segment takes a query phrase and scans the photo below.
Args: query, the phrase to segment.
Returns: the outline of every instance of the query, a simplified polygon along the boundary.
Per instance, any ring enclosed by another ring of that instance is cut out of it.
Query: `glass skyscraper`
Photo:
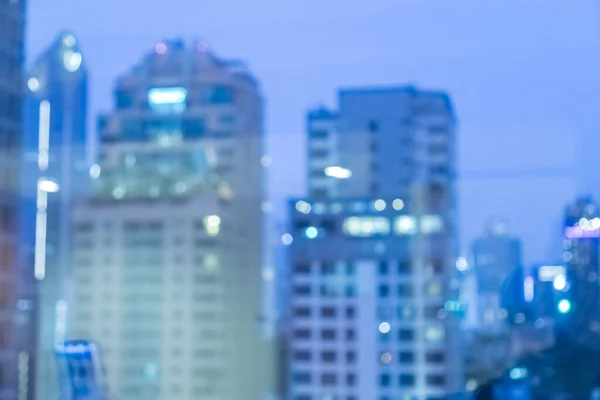
[[[0,283],[0,398],[9,400],[16,399],[29,399],[32,394],[31,385],[33,359],[33,335],[34,323],[29,312],[34,291],[31,277],[26,270],[19,269],[18,229],[19,181],[19,159],[22,134],[23,72],[25,37],[24,38],[26,1],[1,1],[0,6]]]
[[[38,356],[35,381],[39,400],[57,393],[56,363],[54,357],[54,345],[65,340],[68,308],[71,236],[70,225],[71,209],[76,199],[85,196],[89,182],[88,139],[86,130],[87,116],[87,73],[79,42],[71,32],[62,32],[52,43],[32,64],[26,78],[26,103],[24,119],[25,130],[22,160],[22,192],[24,196],[21,224],[23,262],[38,282],[38,342]]]

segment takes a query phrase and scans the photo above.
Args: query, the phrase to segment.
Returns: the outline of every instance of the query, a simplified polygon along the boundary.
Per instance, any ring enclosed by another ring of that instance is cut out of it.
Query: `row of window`
[[[355,276],[357,272],[356,264],[351,262],[340,264],[325,262],[318,266],[314,266],[307,262],[299,262],[294,265],[293,271],[297,275],[308,275],[314,272],[318,273],[323,276],[332,276],[342,274],[349,276]],[[404,260],[400,261],[381,261],[378,266],[378,271],[380,275],[387,276],[395,271],[399,275],[404,275],[412,273],[414,269],[411,260]],[[432,258],[426,263],[432,267],[434,274],[440,274],[444,272],[444,263],[443,259],[437,258]]]
[[[352,283],[348,283],[344,285],[337,282],[333,282],[319,285],[319,289],[318,294],[322,297],[337,297],[341,296],[350,297],[356,297],[358,293],[357,284]],[[391,297],[400,298],[413,297],[415,293],[414,288],[411,284],[398,284],[393,291],[392,285],[386,284],[380,284],[377,289],[378,298],[387,298]],[[293,287],[293,295],[297,297],[306,297],[314,295],[313,286],[306,284],[298,284]],[[429,283],[425,285],[423,294],[431,297],[435,297],[443,295],[443,290],[440,283]]]
[[[329,364],[348,360],[347,354],[340,352],[328,350],[329,351],[313,352],[309,350],[297,350],[292,353],[292,361],[297,362],[307,362],[318,361],[325,364]],[[435,364],[444,363],[446,360],[446,354],[442,351],[430,351],[425,353],[425,361],[430,364]],[[401,351],[397,353],[397,364],[413,364],[416,359],[416,354],[412,351]],[[380,355],[380,360],[382,364],[390,365],[394,361],[391,353],[385,352]]]
[[[319,379],[319,383],[324,386],[334,386],[339,384],[343,384],[351,387],[356,385],[358,380],[356,374],[350,373],[346,374],[342,377],[338,377],[338,375],[334,373],[321,373]],[[309,384],[313,383],[312,375],[308,372],[297,372],[292,375],[292,379],[293,383],[298,384]]]
[[[397,376],[397,382],[398,386],[403,387],[411,387],[415,385],[416,379],[414,374],[408,374],[404,373]],[[426,375],[426,384],[429,386],[444,386],[446,383],[446,376],[439,374]],[[380,387],[391,387],[393,380],[392,374],[385,373],[380,375]]]
[[[324,329],[320,331],[319,338],[324,341],[334,341],[342,338],[348,341],[352,341],[356,340],[357,335],[355,329],[349,328],[341,332],[339,332],[334,329]],[[313,336],[311,330],[306,328],[301,328],[293,330],[293,339],[311,339]]]

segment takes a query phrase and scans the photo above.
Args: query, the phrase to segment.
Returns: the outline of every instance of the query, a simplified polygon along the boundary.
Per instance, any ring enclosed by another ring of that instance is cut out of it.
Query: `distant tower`
[[[68,321],[68,307],[71,254],[71,210],[75,202],[87,194],[90,167],[87,160],[88,138],[86,128],[87,121],[88,83],[87,71],[80,44],[73,33],[63,31],[35,61],[29,70],[26,81],[27,90],[25,116],[25,135],[23,160],[22,191],[25,196],[21,223],[24,249],[24,262],[38,280],[38,361],[36,377],[37,398],[41,400],[58,394],[58,381],[54,356],[54,344],[64,342]]]
[[[522,275],[522,271],[517,273],[522,266],[521,244],[518,239],[509,235],[507,220],[501,217],[495,217],[488,222],[481,237],[475,240],[472,245],[472,252],[474,271],[476,275],[478,299],[479,323],[481,327],[492,327],[501,325],[507,316],[506,311],[503,306],[504,301],[514,293],[509,292],[522,286],[522,281],[515,284],[514,279],[518,277],[514,274]],[[508,281],[509,276],[513,282]]]
[[[600,287],[598,283],[600,262],[600,214],[597,206],[591,197],[580,197],[566,207],[564,221],[563,259],[566,269],[568,289],[563,300],[563,317],[557,324],[563,333],[567,335],[572,339],[582,341],[600,341]]]

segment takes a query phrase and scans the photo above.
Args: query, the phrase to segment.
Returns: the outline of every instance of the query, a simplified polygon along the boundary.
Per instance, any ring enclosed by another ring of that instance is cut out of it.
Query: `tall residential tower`
[[[408,87],[341,90],[338,111],[315,110],[308,113],[308,197],[290,202],[291,230],[281,239],[290,247],[291,301],[289,337],[289,398],[297,400],[344,399],[440,398],[463,387],[455,319],[445,302],[456,295],[450,285],[456,257],[455,135],[456,127],[452,105],[447,94]]]
[[[73,323],[70,335],[73,339],[90,339],[99,343],[106,364],[108,387],[113,396],[122,400],[247,399],[258,400],[265,396],[272,370],[266,341],[261,335],[261,301],[263,168],[260,162],[263,150],[262,99],[258,83],[241,62],[218,58],[203,41],[188,47],[180,40],[160,42],[142,60],[116,81],[113,112],[99,118],[98,127],[101,138],[99,165],[93,166],[94,196],[74,209],[74,270],[75,292],[70,309]]]

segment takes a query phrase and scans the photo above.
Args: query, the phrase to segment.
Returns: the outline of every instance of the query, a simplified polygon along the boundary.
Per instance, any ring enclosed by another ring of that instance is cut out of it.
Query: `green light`
[[[563,299],[558,304],[558,311],[563,314],[565,314],[569,312],[571,308],[571,304],[569,300]]]

